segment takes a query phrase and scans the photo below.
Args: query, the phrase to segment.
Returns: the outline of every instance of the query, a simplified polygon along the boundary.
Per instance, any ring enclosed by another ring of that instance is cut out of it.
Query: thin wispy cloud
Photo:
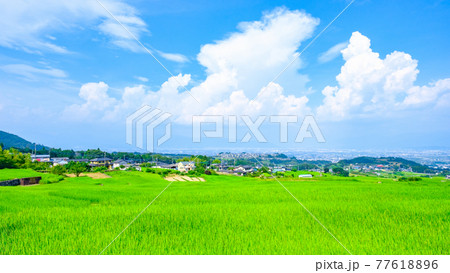
[[[13,74],[24,77],[26,79],[32,81],[41,79],[43,77],[62,78],[66,78],[67,76],[66,72],[62,70],[50,67],[39,68],[24,64],[11,64],[7,65],[0,66],[0,70],[10,74]]]
[[[321,53],[318,58],[319,63],[324,63],[329,62],[338,57],[341,55],[341,51],[348,46],[348,42],[343,42],[338,44],[337,44],[332,47],[325,52]]]
[[[127,36],[118,23],[112,20],[101,6],[95,1],[74,0],[70,1],[50,0],[37,1],[25,0],[17,0],[8,2],[4,1],[0,10],[0,46],[21,50],[31,53],[51,52],[55,53],[64,54],[70,53],[71,49],[67,46],[58,42],[57,38],[58,34],[78,31],[82,28],[95,30],[104,35],[108,36],[112,44],[121,48],[136,51],[137,48],[132,38]],[[149,32],[145,23],[139,16],[136,9],[120,0],[104,0],[104,5],[114,12],[133,34],[139,37],[143,34]]]
[[[189,59],[185,56],[181,54],[175,53],[166,53],[158,50],[157,52],[159,55],[167,60],[168,60],[179,63],[185,63],[189,61]]]
[[[136,79],[142,82],[147,82],[150,80],[148,78],[140,76],[135,76]]]

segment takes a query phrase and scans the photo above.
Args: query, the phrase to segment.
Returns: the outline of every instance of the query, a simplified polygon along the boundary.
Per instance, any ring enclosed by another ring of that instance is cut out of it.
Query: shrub
[[[37,162],[30,163],[29,166],[32,169],[38,171],[44,171],[50,168],[50,163],[48,162],[41,162],[35,161]]]
[[[423,179],[419,177],[410,177],[409,176],[408,181],[420,181]]]
[[[397,180],[399,181],[421,181],[422,179],[423,178],[417,177],[413,177],[405,178],[407,177],[402,177]]]
[[[60,165],[55,165],[57,166],[53,166],[50,170],[51,173],[54,174],[58,175],[62,175],[66,172],[66,168]]]
[[[65,178],[64,177],[57,175],[47,175],[43,176],[39,183],[42,184],[47,184],[56,183],[61,181]]]
[[[104,166],[100,167],[96,167],[92,169],[92,172],[103,172],[107,171],[107,168]]]

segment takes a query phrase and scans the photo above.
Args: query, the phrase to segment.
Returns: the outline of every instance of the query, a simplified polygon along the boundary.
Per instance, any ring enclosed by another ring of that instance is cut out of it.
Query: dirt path
[[[165,180],[173,182],[173,181],[186,182],[205,182],[205,179],[201,177],[193,177],[185,176],[176,175],[172,176],[169,176],[165,178]]]

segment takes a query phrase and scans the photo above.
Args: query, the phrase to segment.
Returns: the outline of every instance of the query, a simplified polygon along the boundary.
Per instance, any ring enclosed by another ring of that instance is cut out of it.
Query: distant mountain
[[[34,150],[35,147],[35,143],[33,143],[22,138],[16,135],[12,134],[2,131],[0,131],[0,144],[3,144],[4,148],[8,149],[9,148],[26,149],[30,149]],[[48,150],[49,148],[45,146],[38,144],[36,147],[37,150],[47,149]]]

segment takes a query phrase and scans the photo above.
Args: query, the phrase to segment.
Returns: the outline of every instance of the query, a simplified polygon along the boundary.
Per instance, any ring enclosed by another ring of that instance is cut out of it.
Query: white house
[[[57,166],[59,165],[63,166],[67,164],[68,162],[69,164],[69,158],[67,157],[58,157],[56,158],[52,158],[53,166]]]
[[[195,169],[195,166],[193,162],[179,162],[177,165],[177,170],[181,172],[187,172],[191,170]]]
[[[297,177],[302,178],[311,178],[314,177],[310,174],[301,174]]]
[[[120,159],[119,159],[113,162],[113,169],[118,168],[120,168],[120,166],[125,166],[129,163],[124,160]]]
[[[50,155],[31,155],[31,158],[34,163],[36,161],[41,162],[50,162]]]

